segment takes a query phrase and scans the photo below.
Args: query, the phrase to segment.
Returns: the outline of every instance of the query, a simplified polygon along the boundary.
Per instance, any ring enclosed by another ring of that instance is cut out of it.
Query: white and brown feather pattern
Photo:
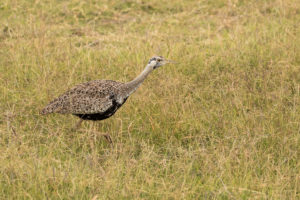
[[[124,85],[124,83],[108,80],[96,80],[94,81],[87,82],[76,86],[66,92],[51,102],[41,111],[41,114],[57,113],[68,114],[89,114],[102,113],[106,111],[113,106],[114,99],[120,92],[120,86]]]
[[[71,89],[54,100],[41,111],[41,114],[57,113],[68,114],[72,114],[77,116],[83,120],[92,120],[97,121],[106,119],[110,117],[125,103],[127,99],[141,84],[145,79],[154,69],[167,63],[160,55],[155,57],[151,58],[149,62],[143,72],[133,80],[126,83],[122,83],[110,80],[98,80],[92,81],[78,85]]]

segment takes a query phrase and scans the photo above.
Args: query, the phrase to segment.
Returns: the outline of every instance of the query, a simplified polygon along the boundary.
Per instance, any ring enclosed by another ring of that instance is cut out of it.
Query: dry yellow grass
[[[248,199],[300,199],[300,51],[300,6],[297,0],[253,1],[232,0],[200,1],[167,0],[86,1],[74,0],[70,1],[2,0],[0,6],[0,199]],[[38,113],[51,99],[78,83],[96,79],[131,80],[143,69],[148,59],[156,53],[177,61],[177,65],[163,67],[153,72],[140,88],[110,120],[100,122],[98,127],[88,122],[77,132],[69,131],[78,118],[67,115],[50,115],[42,118]],[[115,143],[113,147],[109,146],[101,136],[101,132],[111,133]]]

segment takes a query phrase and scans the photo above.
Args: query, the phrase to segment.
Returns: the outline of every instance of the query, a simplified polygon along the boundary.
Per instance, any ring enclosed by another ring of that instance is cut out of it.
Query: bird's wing
[[[41,112],[41,114],[56,113],[61,113],[65,114],[69,113],[76,114],[85,114],[102,113],[109,109],[113,104],[113,98],[118,92],[119,87],[124,84],[122,83],[109,80],[96,80],[92,81],[78,85],[69,90],[48,104]]]

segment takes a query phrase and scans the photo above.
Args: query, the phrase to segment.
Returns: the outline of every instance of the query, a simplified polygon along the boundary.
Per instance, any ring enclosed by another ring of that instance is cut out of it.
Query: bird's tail
[[[44,115],[52,113],[62,113],[61,111],[62,107],[58,101],[54,100],[55,101],[50,102],[47,106],[40,111],[40,114],[43,115]]]
[[[39,114],[44,115],[49,114],[50,113],[47,108],[46,106],[45,108],[40,111]]]
[[[54,108],[53,104],[49,103],[51,104],[49,104],[40,111],[40,114],[43,115],[49,114],[54,112],[55,111]]]

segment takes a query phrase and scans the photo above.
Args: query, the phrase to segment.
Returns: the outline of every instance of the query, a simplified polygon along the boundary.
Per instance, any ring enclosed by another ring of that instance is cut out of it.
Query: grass
[[[300,6],[297,0],[275,0],[251,1],[234,0],[198,1],[166,0],[86,1],[74,0],[70,1],[2,0],[0,6],[0,199],[243,199],[300,199]],[[142,71],[148,59],[154,55],[162,55],[179,63],[175,65],[165,66],[153,72],[139,89],[113,117],[95,125],[86,121],[77,133],[70,130],[78,119],[68,115],[39,116],[39,112],[50,100],[76,84],[95,79],[131,80]],[[101,132],[110,132],[115,143],[112,148],[101,136]]]

